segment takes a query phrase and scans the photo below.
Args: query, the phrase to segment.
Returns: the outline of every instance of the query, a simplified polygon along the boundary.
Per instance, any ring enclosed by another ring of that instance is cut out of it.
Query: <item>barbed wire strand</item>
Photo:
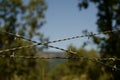
[[[111,33],[119,31],[120,30],[113,30],[111,31],[107,31],[96,33],[89,32],[88,34],[79,36],[75,36],[67,38],[56,40],[52,41],[48,41],[47,43],[47,41],[39,43],[39,42],[31,40],[32,39],[28,39],[24,37],[17,34],[15,34],[8,32],[3,32],[2,30],[2,33],[6,33],[10,35],[12,35],[18,38],[22,38],[23,39],[34,43],[38,43],[38,45],[46,44],[60,42],[65,41],[78,38],[85,37],[89,37],[87,38],[98,35],[103,34]]]
[[[90,58],[83,56],[78,55],[80,56],[76,58],[77,57],[72,58],[66,57],[62,57],[58,56],[54,57],[48,57],[34,56],[20,56],[13,54],[8,57],[7,55],[7,57],[4,55],[0,55],[0,58],[14,58],[18,59],[18,58],[31,59],[76,59],[89,60],[93,62],[99,63],[103,65],[111,68],[111,69],[116,71],[117,69],[117,71],[120,70],[120,69],[117,68],[116,65],[110,65],[100,61],[102,59],[98,58]],[[73,52],[70,52],[66,50],[68,52],[74,54]],[[112,60],[114,59],[109,59]]]
[[[33,56],[17,56],[14,54],[13,54],[9,56],[11,57],[9,58],[18,58],[31,59],[78,59],[89,60],[93,62],[96,62],[111,68],[111,69],[115,70],[120,70],[120,69],[118,69],[118,68],[108,64],[104,63],[101,61],[99,60],[103,60],[104,59],[99,58],[89,58],[84,56],[80,56],[79,54],[79,58],[75,58],[63,57],[58,57],[60,56],[54,57],[47,57]],[[68,51],[70,50],[61,49],[61,50],[66,52],[69,53],[77,55],[76,52]],[[105,59],[104,60],[109,60],[107,59],[115,61],[115,58],[103,58]],[[5,55],[0,55],[0,57],[5,58]],[[52,47],[53,47],[53,46],[52,45]],[[54,46],[54,48],[55,48],[55,47]],[[120,59],[119,58],[119,60],[120,60]]]

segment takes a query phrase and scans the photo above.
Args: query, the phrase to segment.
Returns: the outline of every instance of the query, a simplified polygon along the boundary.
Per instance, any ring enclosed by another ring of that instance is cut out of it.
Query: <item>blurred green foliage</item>
[[[43,0],[0,0],[0,31],[4,31],[13,33],[14,34],[18,34],[31,39],[35,37],[39,39],[41,41],[46,40],[40,32],[37,31],[42,27],[42,26],[45,22],[44,17],[45,19],[44,13],[47,8],[46,2]],[[0,80],[40,80],[40,76],[43,74],[40,74],[41,70],[39,70],[38,65],[39,67],[43,66],[45,67],[46,65],[45,60],[41,60],[39,63],[34,59],[25,59],[9,58],[13,53],[16,55],[32,56],[36,55],[38,48],[36,47],[32,48],[25,48],[20,50],[14,51],[5,52],[0,54],[1,55],[5,54],[6,58],[0,58]],[[12,36],[5,33],[0,32],[0,50],[8,49],[10,48],[22,46],[29,45],[33,44],[30,42],[25,41],[17,38],[16,40],[15,36]]]
[[[99,46],[100,50],[100,55],[94,50],[92,50],[88,51],[83,48],[77,49],[77,48],[73,46],[69,46],[68,49],[77,52],[76,54],[65,53],[67,57],[69,57],[70,58],[62,62],[58,65],[52,69],[54,67],[49,67],[49,64],[47,60],[29,59],[9,58],[9,56],[13,54],[18,55],[31,56],[35,56],[37,52],[37,50],[41,50],[41,48],[39,49],[38,47],[23,49],[20,50],[1,53],[0,55],[1,55],[5,54],[6,58],[0,58],[0,80],[52,80],[119,80],[120,72],[118,71],[113,71],[107,67],[106,67],[102,65],[88,60],[84,60],[80,59],[80,56],[85,56],[90,58],[95,57],[114,57],[112,56],[118,57],[120,56],[120,52],[119,47],[120,49],[120,45],[119,38],[120,40],[119,30],[118,32],[107,34],[102,38],[94,36],[93,41]],[[41,42],[48,39],[44,38],[43,34],[37,31],[42,27],[42,26],[45,22],[44,17],[45,19],[44,12],[47,8],[47,6],[45,2],[45,0],[0,0],[0,31],[4,31],[9,32],[16,34],[19,34],[26,37],[31,39],[35,37],[37,37]],[[97,23],[98,27],[98,31],[101,32],[109,30],[111,31],[114,30],[119,29],[120,23],[120,14],[119,16],[120,10],[120,1],[118,0],[82,0],[79,4],[80,9],[85,8],[86,10],[89,6],[89,3],[92,2],[97,6],[98,12],[97,14],[98,18]],[[28,45],[31,45],[32,43],[17,38],[17,39],[13,36],[9,35],[5,33],[0,33],[0,38],[1,36],[0,43],[0,50],[16,47]],[[120,62],[115,62],[116,66],[118,67],[119,63]],[[71,59],[73,58],[78,58],[76,59]]]
[[[65,53],[67,56],[68,54],[69,59],[68,59],[62,64],[58,65],[55,69],[51,71],[52,72],[48,74],[48,76],[47,80],[110,80],[111,77],[110,74],[107,74],[104,69],[104,65],[103,67],[101,64],[94,62],[91,61],[86,59],[86,60],[81,59],[80,57],[83,56],[90,58],[95,58],[93,57],[99,58],[99,57],[98,53],[94,50],[92,50],[88,51],[82,48],[78,49],[73,46],[69,46],[69,48],[67,49],[77,52],[76,54]],[[78,58],[76,59],[71,59],[73,58]]]
[[[104,37],[100,38],[102,37],[98,37],[94,36],[93,38],[93,42],[98,45],[99,50],[100,48],[101,57],[116,57],[120,58],[120,31],[119,32],[120,28],[120,0],[80,0],[79,3],[79,8],[81,9],[85,8],[83,9],[87,9],[89,7],[90,3],[93,3],[96,7],[98,12],[97,13],[97,19],[96,23],[98,27],[98,32],[110,31],[115,30],[119,30],[117,31],[112,33],[106,34],[104,34]],[[107,68],[106,67],[106,71],[112,73],[113,78],[114,76],[113,80],[120,80],[119,75],[120,77],[120,71],[118,71],[114,72]],[[118,68],[120,68],[120,62],[118,61],[115,62],[115,63]]]

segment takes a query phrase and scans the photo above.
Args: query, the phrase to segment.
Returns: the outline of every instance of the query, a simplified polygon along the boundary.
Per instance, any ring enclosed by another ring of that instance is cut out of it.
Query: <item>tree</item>
[[[90,61],[86,59],[86,60],[81,58],[81,56],[84,56],[88,58],[95,58],[93,57],[99,58],[98,53],[94,50],[92,50],[88,51],[82,48],[80,48],[78,49],[73,46],[69,46],[69,48],[68,49],[73,51],[77,53],[76,54],[66,53],[64,53],[68,55],[68,59],[65,62],[65,63],[58,65],[49,75],[47,80],[57,80],[55,79],[60,80],[75,80],[73,79],[78,80],[106,80],[110,79],[109,76],[111,76],[104,71],[99,63],[95,63]]]
[[[10,32],[14,34],[18,34],[26,37],[31,39],[35,37],[39,38],[41,40],[45,40],[45,39],[42,35],[42,34],[37,31],[42,27],[42,26],[45,22],[44,17],[44,12],[47,8],[46,4],[44,0],[0,0],[0,36],[1,37],[0,42],[0,50],[2,50],[15,47],[23,46],[32,44],[31,42],[27,42],[23,40],[19,39],[16,39],[15,36],[12,36],[5,33],[2,33],[2,31]],[[0,80],[16,80],[15,78],[22,80],[27,80],[25,79],[33,80],[33,79],[37,80],[37,77],[40,77],[36,75],[36,72],[34,71],[38,71],[35,68],[37,64],[36,65],[36,60],[31,59],[27,60],[17,59],[10,58],[8,57],[14,53],[15,53],[15,55],[33,56],[34,56],[36,52],[36,49],[38,48],[32,48],[28,49],[23,49],[16,51],[4,52],[3,54],[7,57],[5,58],[0,58]]]
[[[120,53],[120,43],[119,38],[120,40],[120,34],[119,36],[120,32],[119,30],[120,28],[120,0],[81,0],[81,2],[79,2],[79,7],[80,9],[84,8],[86,9],[88,8],[90,4],[88,3],[92,2],[90,3],[94,3],[98,10],[97,16],[98,18],[96,24],[97,22],[98,28],[98,32],[110,31],[114,30],[118,30],[118,31],[107,34],[103,34],[106,35],[102,38],[98,37],[93,37],[93,41],[97,44],[100,49],[101,57],[118,57],[119,59]],[[116,71],[114,72],[108,69],[109,72],[111,72],[113,77],[115,77],[112,79],[119,80],[120,72],[118,71]],[[115,61],[115,64],[118,68],[120,63],[118,61]]]

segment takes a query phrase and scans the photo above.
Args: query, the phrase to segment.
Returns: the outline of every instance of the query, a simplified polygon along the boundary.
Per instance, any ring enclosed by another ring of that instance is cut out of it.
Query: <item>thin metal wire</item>
[[[106,31],[97,33],[93,33],[91,32],[85,35],[75,36],[67,38],[57,40],[51,41],[45,42],[47,41],[43,42],[39,43],[39,42],[31,40],[32,39],[28,39],[20,35],[18,35],[8,32],[3,32],[2,30],[2,33],[7,33],[7,34],[15,36],[15,37],[23,39],[31,42],[36,43],[39,45],[47,44],[52,43],[60,42],[74,39],[84,37],[89,37],[87,38],[98,35],[103,34],[111,33],[119,31],[120,30],[113,30],[111,31]]]
[[[37,44],[32,45],[24,46],[14,48],[3,50],[0,51],[0,53],[8,52],[18,50],[25,48],[29,48],[37,46]],[[49,45],[45,45],[45,46],[56,49],[70,53],[74,53],[71,51],[65,50],[65,49],[53,46]],[[44,44],[43,43],[43,45],[44,45]]]
[[[87,60],[100,61],[105,61],[103,60],[108,61],[120,61],[120,58],[94,58],[96,57],[90,58],[83,56],[77,55],[80,57],[68,58],[70,57],[59,57],[61,56],[54,57],[50,57],[50,59],[58,58],[61,59],[82,59]],[[23,56],[23,57],[15,55],[16,54],[13,54],[9,56],[14,58],[18,57],[19,58],[34,58],[43,59],[41,58],[45,59],[49,59],[47,57],[35,56]],[[0,58],[5,58],[7,56],[3,55],[0,55]],[[74,53],[75,52],[69,52],[67,49],[66,51],[72,54],[78,55]]]
[[[69,57],[62,57],[58,56],[54,57],[48,57],[34,56],[22,56],[18,55],[20,56],[13,54],[11,55],[6,57],[5,55],[0,55],[0,58],[12,58],[19,59],[17,58],[28,59],[74,59],[87,60],[94,62],[99,63],[105,66],[109,67],[113,70],[118,70],[116,71],[120,70],[120,69],[117,68],[116,65],[113,65],[107,64],[101,61],[102,60],[104,59],[100,58],[91,58],[83,56],[78,55],[80,56],[78,57],[71,58]],[[108,60],[114,60],[111,58],[105,58],[105,60],[108,59],[106,60],[110,59]],[[117,59],[113,59],[115,60],[117,60]],[[119,60],[120,60],[120,59],[119,58]]]

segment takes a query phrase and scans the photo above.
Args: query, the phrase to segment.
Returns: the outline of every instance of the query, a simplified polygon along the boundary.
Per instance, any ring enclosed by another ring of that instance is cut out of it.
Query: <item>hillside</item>
[[[36,55],[46,58],[50,57],[48,58],[57,57],[65,57],[65,54],[61,52],[40,52]],[[50,65],[51,68],[55,68],[54,67],[65,62],[65,59],[61,59],[57,58],[59,59],[48,59],[48,61]]]

